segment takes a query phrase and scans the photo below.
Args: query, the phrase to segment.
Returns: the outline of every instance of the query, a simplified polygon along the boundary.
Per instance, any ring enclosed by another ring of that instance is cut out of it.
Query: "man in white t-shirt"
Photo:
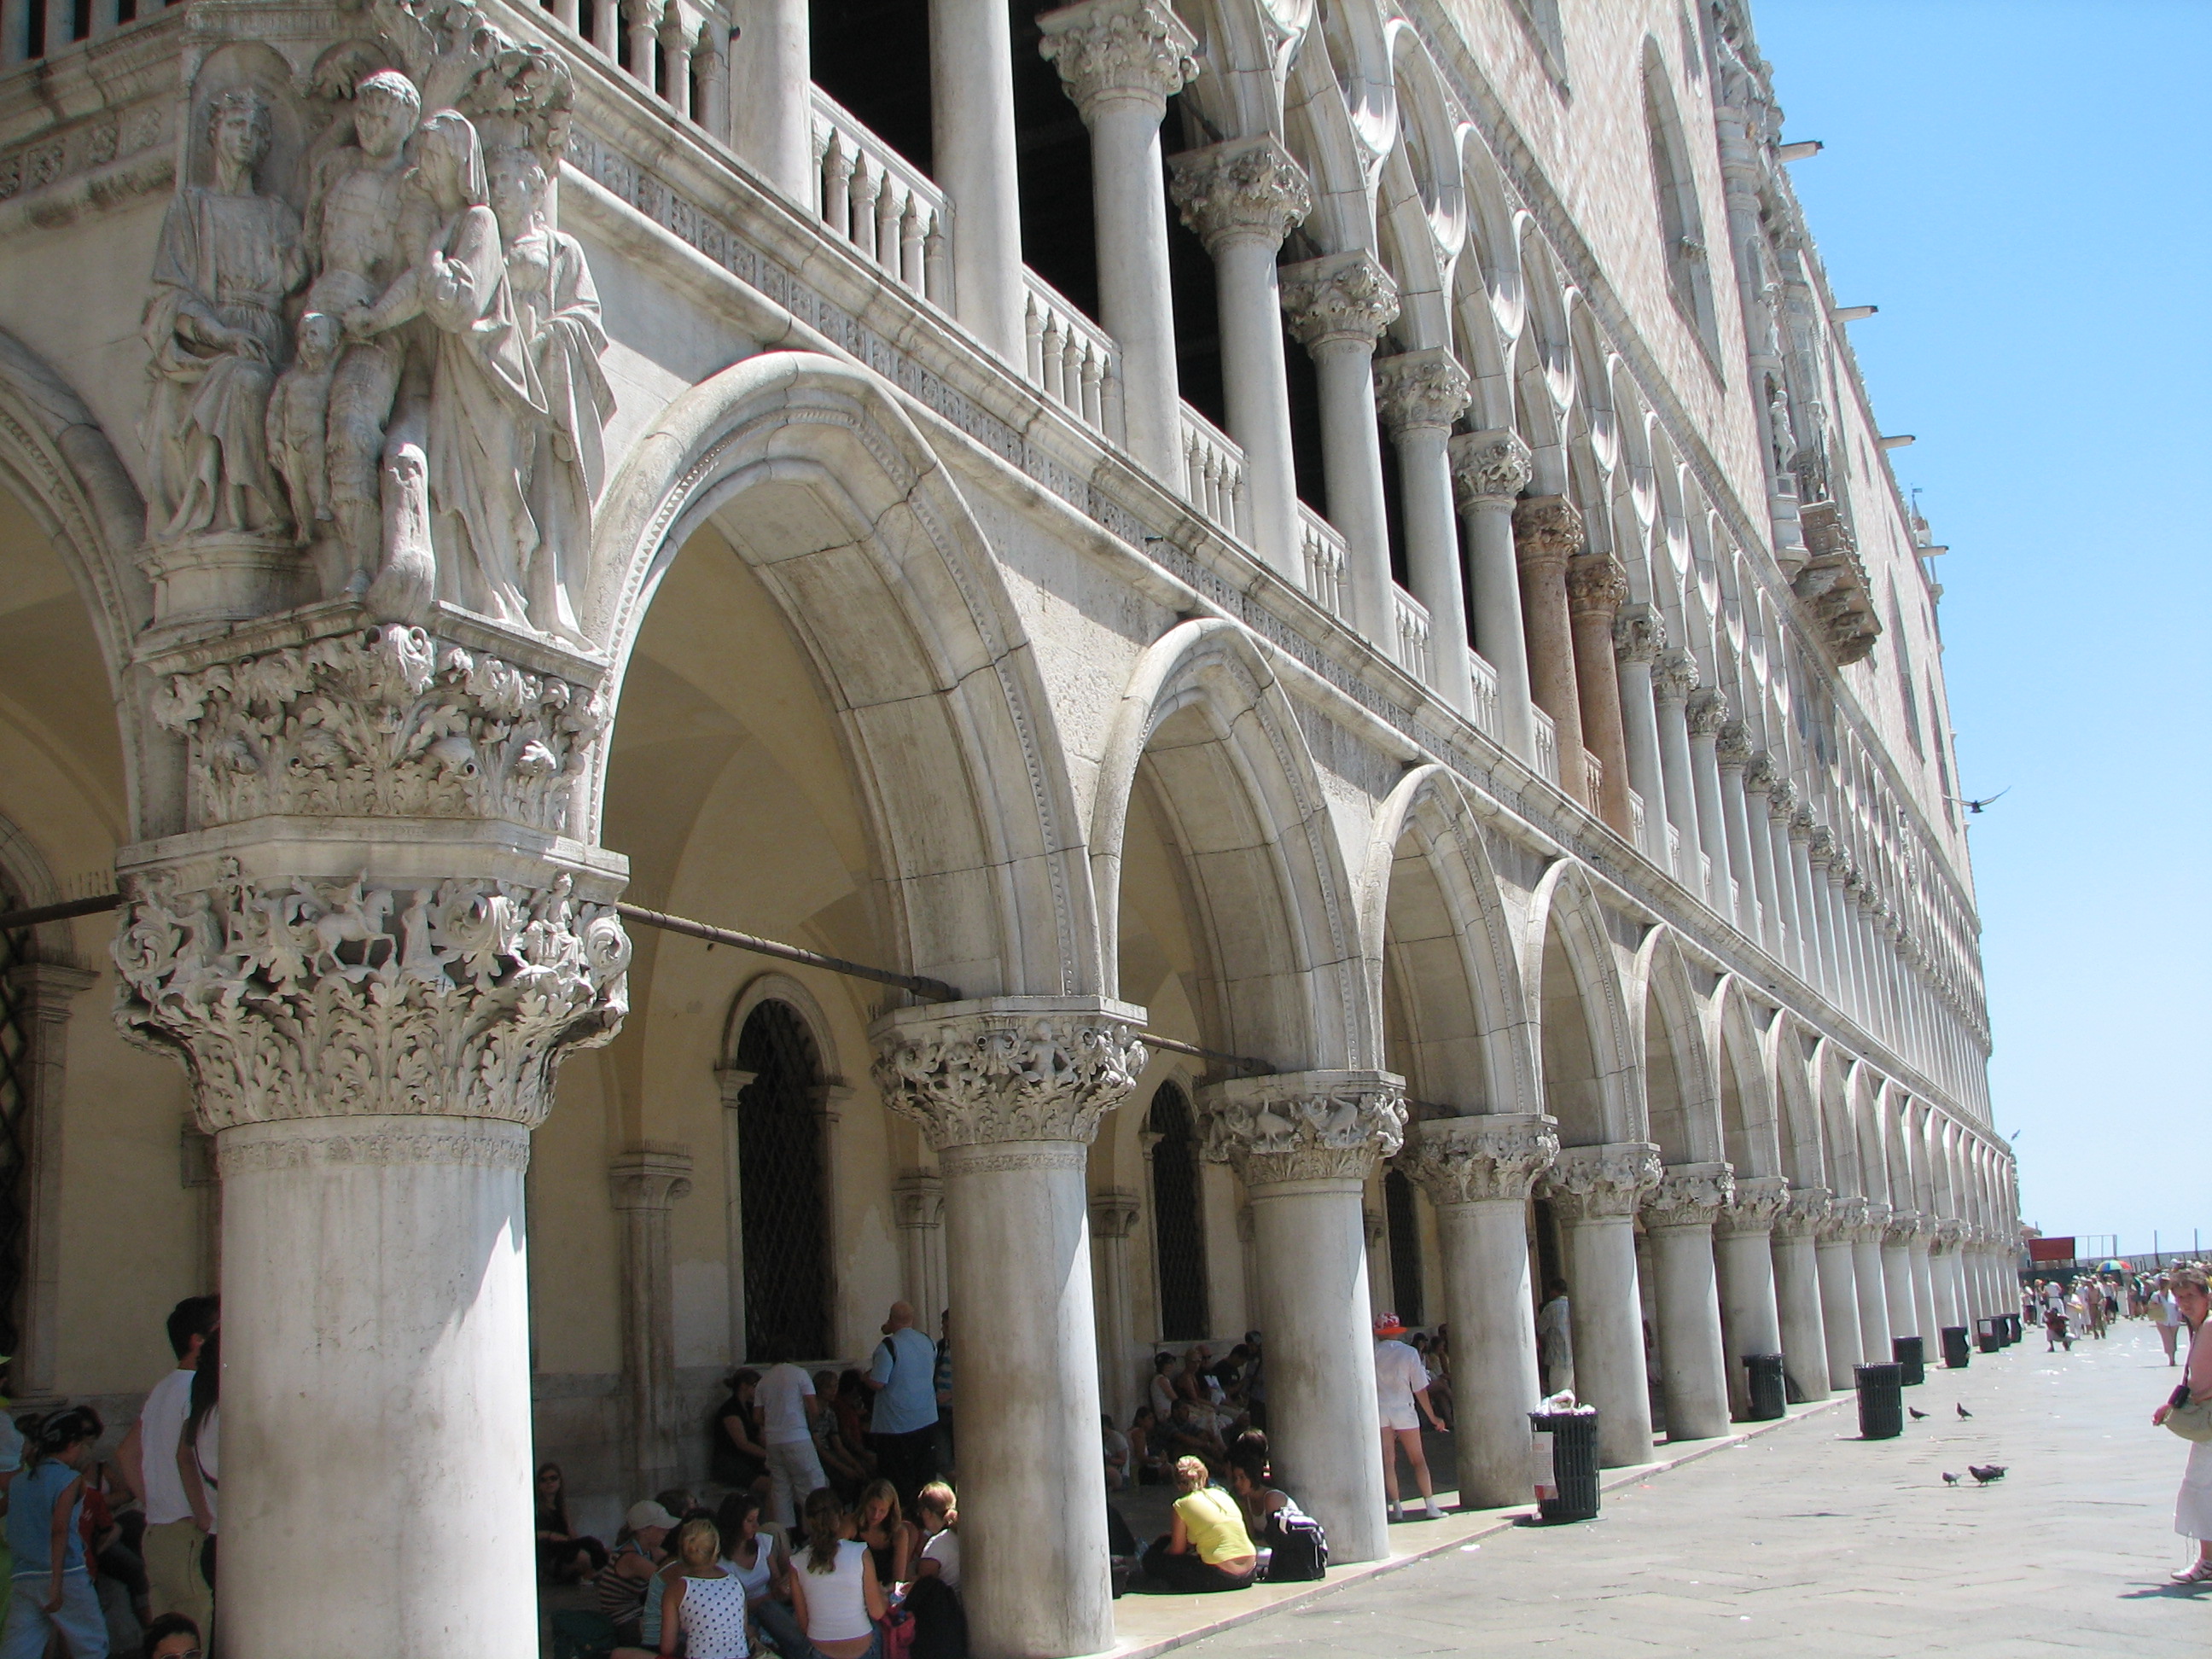
[[[195,1518],[183,1481],[178,1458],[179,1445],[190,1408],[191,1389],[202,1350],[219,1320],[219,1299],[212,1296],[185,1298],[173,1310],[166,1328],[178,1364],[150,1390],[140,1415],[118,1449],[117,1462],[125,1482],[141,1500],[147,1522],[143,1549],[152,1614],[182,1613],[205,1632],[212,1624],[212,1592],[200,1565],[207,1535]]]
[[[827,1485],[814,1444],[812,1425],[821,1408],[813,1382],[803,1368],[787,1361],[773,1365],[765,1372],[756,1389],[755,1402],[763,1419],[762,1438],[772,1485],[768,1503],[769,1519],[787,1527],[796,1525],[799,1510],[809,1494]]]
[[[1430,1403],[1428,1390],[1431,1378],[1417,1352],[1401,1340],[1407,1329],[1394,1314],[1385,1314],[1376,1321],[1376,1366],[1384,1480],[1390,1521],[1401,1520],[1397,1455],[1401,1449],[1412,1467],[1429,1519],[1441,1519],[1444,1514],[1434,1499],[1431,1478],[1421,1438],[1419,1419],[1423,1415],[1439,1433],[1444,1427]]]

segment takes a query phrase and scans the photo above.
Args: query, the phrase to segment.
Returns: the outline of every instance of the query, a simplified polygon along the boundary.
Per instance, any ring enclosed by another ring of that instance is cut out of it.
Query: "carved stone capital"
[[[122,872],[125,911],[112,954],[121,978],[115,1016],[128,1039],[179,1056],[194,1079],[201,1123],[211,1132],[255,1121],[359,1115],[453,1116],[502,1120],[534,1127],[550,1108],[556,1066],[564,1050],[608,1041],[625,1013],[630,944],[611,904],[577,902],[574,875],[560,870],[547,885],[457,878],[380,885],[362,876],[335,879],[254,877],[224,856]]]
[[[1449,447],[1455,498],[1462,508],[1480,501],[1511,502],[1527,487],[1532,476],[1533,457],[1527,443],[1511,429],[1498,429],[1453,437]]]
[[[1809,843],[1815,836],[1816,826],[1809,808],[1806,804],[1800,802],[1792,811],[1790,817],[1789,836],[1793,843]]]
[[[1769,787],[1767,811],[1771,820],[1786,828],[1793,817],[1796,808],[1796,790],[1789,779],[1777,775]]]
[[[1730,720],[1723,724],[1717,735],[1716,757],[1723,770],[1747,769],[1753,756],[1747,727],[1741,720]]]
[[[1239,1079],[1216,1084],[1203,1091],[1204,1157],[1234,1166],[1248,1188],[1307,1181],[1366,1180],[1379,1159],[1394,1156],[1402,1145],[1406,1120],[1402,1079],[1379,1071],[1328,1070]]]
[[[1782,781],[1772,756],[1765,750],[1759,750],[1749,755],[1743,786],[1748,794],[1769,794],[1770,803],[1768,809],[1771,814],[1771,790]]]
[[[1658,1186],[1664,1172],[1658,1146],[1645,1142],[1563,1148],[1543,1178],[1545,1192],[1559,1218],[1565,1223],[1632,1217],[1640,1206],[1644,1194]]]
[[[1092,1140],[1101,1115],[1127,1096],[1146,1060],[1135,1035],[1145,1021],[1142,1009],[1099,998],[1007,997],[896,1009],[871,1026],[874,1079],[889,1109],[917,1122],[933,1149],[1018,1142]]]
[[[1613,629],[1616,659],[1623,664],[1652,664],[1666,647],[1666,631],[1663,614],[1655,606],[1639,602],[1624,605],[1614,618]]]
[[[1127,1237],[1142,1210],[1138,1193],[1123,1188],[1091,1193],[1089,1199],[1089,1214],[1092,1234],[1098,1238],[1120,1240]]]
[[[1966,1239],[1968,1231],[1966,1224],[1956,1218],[1946,1218],[1935,1221],[1930,1249],[1955,1254]]]
[[[194,830],[260,817],[403,817],[503,821],[556,833],[567,825],[571,794],[610,716],[605,698],[580,661],[574,678],[530,668],[408,626],[383,623],[170,674],[151,701],[155,722],[188,740],[186,825]]]
[[[1735,1181],[1733,1198],[1728,1208],[1716,1219],[1717,1231],[1723,1235],[1767,1234],[1774,1230],[1790,1194],[1786,1176],[1739,1177]]]
[[[1868,1200],[1856,1196],[1838,1195],[1832,1198],[1825,1213],[1816,1224],[1819,1237],[1825,1243],[1851,1243],[1857,1239],[1866,1226],[1869,1211]]]
[[[1698,675],[1694,656],[1686,648],[1677,646],[1662,648],[1655,660],[1654,673],[1655,695],[1662,702],[1686,702],[1697,688]]]
[[[1515,505],[1512,520],[1517,559],[1522,565],[1566,561],[1586,547],[1586,532],[1583,515],[1575,504],[1562,495],[1525,498]]]
[[[1828,1189],[1820,1188],[1800,1188],[1789,1190],[1773,1223],[1773,1232],[1784,1239],[1819,1237],[1831,1218],[1835,1200]]]
[[[1406,1145],[1396,1158],[1396,1166],[1425,1191],[1437,1207],[1496,1200],[1525,1203],[1534,1178],[1549,1166],[1559,1152],[1556,1120],[1539,1114],[1513,1114],[1426,1119],[1407,1125]]]
[[[1686,712],[1689,731],[1692,737],[1717,737],[1723,726],[1729,722],[1732,709],[1726,694],[1716,687],[1704,687],[1691,694],[1687,700]]]
[[[907,1230],[922,1230],[941,1226],[944,1216],[943,1179],[936,1171],[919,1168],[904,1170],[893,1182],[892,1192],[896,1225]]]
[[[1880,1243],[1884,1239],[1891,1213],[1890,1206],[1883,1202],[1863,1199],[1853,1201],[1859,1206],[1856,1212],[1856,1218],[1851,1234],[1854,1242]]]
[[[1472,380],[1453,356],[1443,348],[1431,348],[1379,358],[1376,364],[1376,401],[1383,426],[1394,437],[1407,431],[1427,428],[1449,429],[1468,409],[1472,398]]]
[[[1608,552],[1585,551],[1570,561],[1565,578],[1570,614],[1602,616],[1610,623],[1630,593],[1626,570],[1619,560]]]
[[[1894,1247],[1908,1247],[1927,1237],[1929,1230],[1928,1224],[1919,1212],[1893,1209],[1887,1218],[1883,1235],[1883,1243]]]
[[[1165,100],[1198,76],[1195,35],[1167,6],[1147,0],[1086,0],[1039,15],[1040,53],[1057,68],[1065,88],[1086,123],[1092,121],[1100,105],[1116,100],[1134,100],[1152,106],[1155,121],[1164,112]]]
[[[1170,193],[1184,222],[1217,257],[1224,243],[1248,238],[1272,248],[1279,247],[1291,227],[1303,221],[1311,208],[1310,187],[1304,172],[1281,143],[1271,137],[1232,140],[1170,157]]]
[[[642,1143],[616,1156],[609,1168],[611,1200],[617,1211],[666,1211],[691,1191],[694,1160],[688,1148],[678,1144]]]
[[[1401,313],[1398,285],[1377,260],[1364,252],[1357,250],[1279,267],[1279,298],[1292,334],[1310,350],[1332,343],[1352,343],[1369,349]]]
[[[1735,1182],[1732,1167],[1724,1162],[1702,1162],[1666,1166],[1659,1185],[1645,1195],[1640,1206],[1646,1226],[1655,1230],[1688,1228],[1711,1229],[1735,1197]]]

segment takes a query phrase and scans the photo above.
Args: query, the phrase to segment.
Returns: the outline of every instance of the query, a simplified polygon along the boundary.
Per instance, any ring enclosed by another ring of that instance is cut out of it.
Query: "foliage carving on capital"
[[[1769,811],[1771,811],[1771,791],[1782,780],[1773,757],[1768,750],[1758,750],[1749,754],[1743,786],[1748,793],[1766,793],[1770,799]]]
[[[1522,499],[1515,505],[1512,520],[1517,560],[1525,564],[1566,561],[1586,547],[1586,528],[1582,513],[1566,496],[1555,495]]]
[[[1396,1158],[1396,1166],[1439,1206],[1494,1200],[1526,1201],[1534,1179],[1551,1164],[1559,1151],[1555,1120],[1538,1115],[1516,1114],[1431,1118],[1408,1124],[1405,1146]]]
[[[368,1114],[481,1117],[536,1125],[550,1108],[556,1066],[565,1050],[607,1042],[625,1014],[630,944],[611,905],[578,902],[565,871],[541,889],[490,880],[452,879],[400,889],[352,881],[267,884],[249,879],[225,859],[212,885],[187,886],[172,869],[124,876],[124,921],[112,951],[119,973],[116,1018],[129,1039],[180,1056],[195,1082],[200,1122],[210,1131],[263,1120]]]
[[[1717,1218],[1717,1230],[1723,1234],[1767,1233],[1774,1230],[1789,1200],[1790,1190],[1787,1177],[1778,1176],[1736,1178],[1730,1204]]]
[[[1640,1206],[1646,1227],[1655,1229],[1698,1227],[1710,1229],[1734,1200],[1735,1185],[1732,1167],[1725,1162],[1697,1162],[1665,1166],[1660,1183],[1645,1195]]]
[[[1090,122],[1100,103],[1116,99],[1137,99],[1159,106],[1199,75],[1195,36],[1168,6],[1148,0],[1091,0],[1087,3],[1064,7],[1039,15],[1041,55],[1054,64],[1085,121]]]
[[[1832,1196],[1822,1217],[1816,1224],[1819,1236],[1825,1243],[1851,1243],[1857,1239],[1866,1224],[1869,1209],[1868,1200],[1861,1197],[1844,1195]]]
[[[1306,1072],[1234,1079],[1211,1086],[1202,1095],[1205,1158],[1233,1165],[1248,1188],[1306,1181],[1366,1179],[1380,1159],[1396,1155],[1403,1143],[1407,1115],[1402,1080],[1388,1073],[1352,1070]]]
[[[267,815],[497,819],[556,832],[567,825],[571,793],[608,719],[605,697],[596,688],[437,639],[418,628],[388,623],[171,676],[152,699],[155,722],[188,739],[187,826],[197,830]]]
[[[1718,764],[1724,769],[1747,768],[1753,757],[1753,750],[1747,727],[1741,720],[1730,720],[1723,723],[1717,734],[1716,755]]]
[[[1443,348],[1431,348],[1381,357],[1375,362],[1376,405],[1384,428],[1394,435],[1422,428],[1449,429],[1469,407],[1474,384],[1464,368]]]
[[[1791,811],[1789,826],[1789,836],[1793,843],[1810,843],[1816,836],[1818,827],[1808,805],[1801,799]]]
[[[1813,1237],[1820,1236],[1831,1218],[1835,1200],[1829,1189],[1820,1188],[1799,1188],[1789,1189],[1772,1224],[1774,1232],[1785,1239]]]
[[[1311,189],[1304,173],[1280,143],[1271,137],[1222,143],[1170,157],[1170,195],[1185,222],[1216,255],[1223,244],[1241,238],[1249,238],[1277,248],[1291,227],[1304,220],[1311,209]]]
[[[1686,702],[1698,687],[1698,672],[1694,655],[1686,647],[1675,646],[1662,648],[1655,661],[1654,674],[1655,695],[1662,701]]]
[[[1927,1222],[1918,1212],[1906,1210],[1893,1210],[1887,1218],[1883,1237],[1885,1244],[1894,1247],[1906,1247],[1928,1236],[1929,1229]]]
[[[1931,1248],[1942,1252],[1956,1253],[1966,1241],[1969,1230],[1966,1223],[1954,1218],[1944,1218],[1936,1221],[1934,1225]]]
[[[1663,613],[1652,605],[1640,602],[1624,605],[1614,618],[1613,629],[1616,659],[1625,664],[1652,664],[1666,647],[1667,637]]]
[[[1658,1187],[1664,1172],[1659,1148],[1652,1144],[1632,1142],[1563,1148],[1543,1178],[1545,1192],[1561,1221],[1569,1222],[1632,1217],[1641,1206],[1644,1194]]]
[[[1398,285],[1377,260],[1364,250],[1280,266],[1279,275],[1280,302],[1293,335],[1310,350],[1328,343],[1348,342],[1370,348],[1401,313]]]
[[[1565,578],[1570,614],[1602,616],[1610,623],[1628,597],[1629,589],[1626,568],[1611,553],[1593,550],[1579,554],[1570,561]]]
[[[1456,435],[1449,441],[1449,450],[1455,497],[1462,508],[1479,501],[1511,501],[1528,486],[1533,472],[1533,454],[1525,441],[1510,428]]]
[[[1733,710],[1726,693],[1716,687],[1704,687],[1692,693],[1687,700],[1686,713],[1689,732],[1692,737],[1717,737],[1723,726],[1728,723]]]
[[[1797,796],[1794,784],[1787,778],[1778,775],[1774,776],[1768,788],[1768,813],[1771,819],[1787,827],[1793,817],[1796,808]]]
[[[1881,1243],[1886,1235],[1892,1208],[1886,1203],[1877,1200],[1860,1200],[1852,1236],[1855,1242]]]
[[[1090,1142],[1103,1115],[1128,1093],[1146,1062],[1146,1051],[1136,1037],[1143,1011],[1102,999],[1011,998],[896,1010],[872,1026],[873,1076],[887,1108],[919,1123],[932,1148],[1048,1140]]]
[[[1816,866],[1833,865],[1840,856],[1838,845],[1832,830],[1822,824],[1815,824],[1809,832],[1808,858]]]

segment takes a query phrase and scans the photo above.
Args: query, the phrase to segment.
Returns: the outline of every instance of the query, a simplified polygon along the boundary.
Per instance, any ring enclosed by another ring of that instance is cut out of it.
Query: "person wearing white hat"
[[[1376,1364],[1384,1482],[1391,1522],[1402,1519],[1397,1460],[1401,1447],[1410,1463],[1425,1508],[1425,1519],[1441,1519],[1443,1514],[1435,1500],[1419,1427],[1422,1414],[1440,1433],[1444,1427],[1430,1402],[1430,1376],[1417,1352],[1401,1340],[1407,1329],[1395,1314],[1386,1313],[1375,1322]]]

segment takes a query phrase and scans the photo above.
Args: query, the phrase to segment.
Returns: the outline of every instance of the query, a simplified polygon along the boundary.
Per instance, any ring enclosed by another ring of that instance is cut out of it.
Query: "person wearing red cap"
[[[1390,1521],[1403,1519],[1399,1488],[1398,1453],[1401,1447],[1410,1463],[1425,1508],[1425,1519],[1441,1519],[1443,1514],[1435,1500],[1419,1426],[1420,1415],[1441,1433],[1444,1426],[1431,1406],[1429,1395],[1430,1376],[1417,1351],[1400,1340],[1407,1329],[1395,1314],[1385,1314],[1376,1321],[1376,1364],[1384,1481]]]

